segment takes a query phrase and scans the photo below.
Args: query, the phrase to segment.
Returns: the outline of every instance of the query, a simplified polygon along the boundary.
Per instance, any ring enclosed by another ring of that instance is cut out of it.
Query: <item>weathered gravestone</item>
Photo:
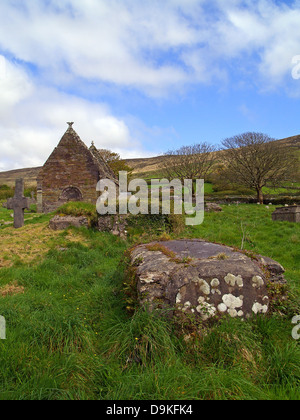
[[[151,310],[157,307],[168,307],[180,312],[193,314],[203,321],[213,318],[217,318],[226,314],[232,317],[248,318],[252,315],[260,313],[264,314],[268,312],[270,304],[270,298],[267,285],[272,283],[286,284],[283,274],[285,269],[278,263],[268,258],[257,255],[249,257],[241,251],[229,247],[200,240],[175,240],[164,242],[158,242],[138,246],[131,251],[131,262],[129,271],[134,277],[134,282],[137,288],[139,303],[143,306],[146,302]]]
[[[88,228],[89,224],[88,220],[86,217],[82,216],[77,217],[68,215],[69,216],[60,216],[58,215],[53,217],[50,221],[49,226],[52,230],[64,230],[72,226],[77,228],[84,227]]]
[[[11,209],[14,210],[14,226],[16,229],[20,228],[24,226],[24,210],[26,209],[30,210],[29,199],[25,197],[24,196],[24,180],[22,179],[17,179],[15,185],[15,193],[13,198],[8,199],[7,204],[7,209]]]
[[[273,221],[286,221],[296,223],[300,223],[300,206],[295,205],[293,206],[288,206],[276,209],[272,216]]]

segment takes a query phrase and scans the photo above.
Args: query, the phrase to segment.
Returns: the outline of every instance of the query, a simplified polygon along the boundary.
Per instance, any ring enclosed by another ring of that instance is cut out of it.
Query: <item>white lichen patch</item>
[[[240,297],[235,297],[235,296],[231,294],[226,294],[228,295],[223,295],[223,299],[222,297],[223,302],[229,309],[233,309],[240,308],[243,306],[243,301],[242,296]]]
[[[212,289],[211,288],[211,293],[212,295],[216,294],[221,295],[221,291],[218,288],[219,284],[220,286],[220,281],[216,278],[212,279],[212,280],[210,284]]]
[[[211,283],[211,287],[215,289],[216,288],[220,285],[220,281],[216,278],[212,280]]]
[[[157,277],[157,273],[150,273],[148,272],[140,276],[140,279],[141,283],[144,283],[148,284],[156,282],[155,281],[155,277]]]
[[[263,281],[262,277],[258,276],[254,276],[252,279],[252,286],[255,288],[259,288],[264,285],[264,279]]]
[[[225,313],[226,312],[228,308],[227,307],[224,303],[222,303],[218,305],[218,311],[222,313]]]
[[[213,295],[216,294],[221,295],[222,294],[220,290],[218,289],[212,289],[211,292]]]
[[[183,307],[182,310],[184,312],[190,308],[192,306],[190,302],[188,301],[186,302],[185,302]]]
[[[176,297],[176,304],[180,304],[181,302],[182,296],[180,292],[179,292]]]
[[[256,314],[261,313],[265,314],[268,310],[268,306],[267,305],[263,305],[257,302],[252,306],[252,311]]]
[[[208,295],[210,294],[210,286],[205,280],[201,279],[200,278],[199,285],[200,289],[203,294]]]
[[[238,315],[238,313],[236,309],[228,309],[228,311],[229,315],[233,318],[236,318]]]
[[[243,277],[242,279],[241,275],[236,276],[232,274],[229,273],[224,279],[227,284],[232,287],[234,287],[236,285],[241,288],[242,286],[243,288]]]
[[[212,305],[206,302],[202,302],[196,309],[197,311],[200,315],[203,321],[205,321],[215,316],[217,311],[215,307]]]

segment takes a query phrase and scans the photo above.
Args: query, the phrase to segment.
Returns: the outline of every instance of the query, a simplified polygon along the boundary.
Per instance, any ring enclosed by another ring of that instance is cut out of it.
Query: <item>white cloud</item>
[[[249,56],[243,56],[251,60],[251,66],[255,66],[257,72],[256,76],[263,77],[264,82],[275,86],[282,82],[286,76],[290,79],[291,74],[291,60],[293,56],[300,52],[300,6],[298,0],[289,6],[283,2],[268,1],[264,0],[251,1],[246,0],[247,7],[241,7],[241,2],[237,1],[231,1],[225,5],[219,1],[222,12],[224,15],[224,22],[216,26],[216,38],[220,40],[220,50],[230,59],[237,57],[241,58],[246,52]],[[250,56],[251,54],[256,55],[255,59]]]
[[[288,7],[285,3],[262,0],[250,1],[224,0],[187,0],[183,2],[178,0],[89,0],[57,0],[33,2],[29,0],[21,0],[12,2],[6,1],[0,2],[0,16],[5,16],[0,25],[0,45],[20,59],[37,65],[54,78],[64,82],[67,77],[79,77],[130,86],[142,90],[148,94],[164,94],[170,89],[188,83],[209,81],[213,78],[224,77],[224,61],[243,57],[243,54],[256,54],[256,69],[264,76],[272,77],[277,82],[285,76],[290,69],[291,57],[298,53],[300,37],[300,10],[298,1]]]
[[[130,155],[129,150],[133,151],[139,155],[143,155],[143,148],[139,141],[133,138],[125,121],[112,115],[111,111],[106,105],[95,103],[42,86],[32,84],[26,74],[20,67],[12,64],[5,60],[6,75],[0,81],[1,94],[0,99],[0,170],[6,170],[24,167],[37,166],[42,165],[59,141],[67,127],[65,123],[69,121],[75,121],[75,129],[88,146],[94,141],[97,147],[117,150],[122,154]]]
[[[1,95],[0,100],[0,115],[1,119],[7,118],[10,116],[11,108],[18,103],[27,97],[32,93],[33,87],[32,83],[24,72],[19,66],[15,66],[10,63],[5,57],[0,55],[1,63],[0,88]]]
[[[142,3],[138,2],[113,0],[107,1],[90,0],[84,2],[76,0],[71,1],[63,0],[59,2],[53,1],[46,6],[44,2],[31,2],[24,0],[21,8],[4,1],[0,3],[0,15],[11,17],[0,24],[0,44],[22,60],[33,63],[62,77],[66,71],[75,76],[149,89],[163,89],[166,85],[171,86],[186,81],[186,74],[180,67],[164,63],[158,64],[151,55],[154,49],[165,50],[192,42],[194,36],[186,21],[171,9],[162,6],[156,1]]]
[[[1,150],[0,169],[41,164],[59,140],[65,122],[71,120],[78,122],[77,130],[85,142],[93,140],[100,147],[113,148],[125,155],[140,155],[146,152],[134,133],[134,126],[128,124],[128,118],[115,116],[110,108],[101,102],[92,102],[84,88],[87,81],[97,87],[108,83],[118,88],[133,89],[151,96],[165,96],[179,92],[187,85],[214,83],[230,83],[231,71],[235,68],[235,87],[240,81],[236,77],[239,72],[241,79],[248,78],[262,87],[284,87],[289,80],[292,84],[292,57],[300,54],[300,4],[298,0],[290,3],[262,0],[97,0],[1,0],[0,5],[0,50],[10,59],[0,58],[0,144]],[[75,93],[80,85],[81,97],[77,97]]]

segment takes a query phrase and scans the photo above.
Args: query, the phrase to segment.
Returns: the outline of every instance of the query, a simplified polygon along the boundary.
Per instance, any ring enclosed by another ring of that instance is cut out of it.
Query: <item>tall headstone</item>
[[[24,196],[24,180],[22,179],[18,179],[16,180],[15,189],[15,194],[13,198],[8,199],[7,204],[7,209],[13,209],[14,211],[14,226],[16,229],[20,228],[24,226],[24,210],[26,209],[30,209],[29,203],[29,199],[25,197]]]
[[[42,194],[42,190],[41,188],[37,188],[37,213],[42,213],[43,211],[43,205]]]

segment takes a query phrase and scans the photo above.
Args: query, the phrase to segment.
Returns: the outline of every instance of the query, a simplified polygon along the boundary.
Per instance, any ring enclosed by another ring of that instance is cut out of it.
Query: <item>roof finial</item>
[[[67,122],[67,123],[69,126],[69,128],[73,128],[72,127],[74,123],[75,122]]]
[[[95,146],[94,141],[92,141],[91,144],[94,148]]]

